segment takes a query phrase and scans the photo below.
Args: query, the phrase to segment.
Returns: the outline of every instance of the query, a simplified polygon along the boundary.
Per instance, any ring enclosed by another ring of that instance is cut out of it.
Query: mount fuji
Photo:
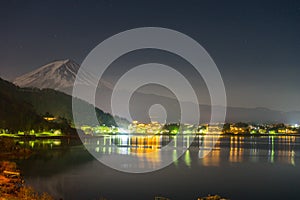
[[[68,88],[72,87],[76,77],[76,75],[80,66],[76,63],[73,61],[68,59],[66,60],[61,60],[52,62],[41,67],[33,71],[16,78],[13,83],[21,87],[34,87],[42,89],[47,88],[49,88],[57,90],[64,90]]]
[[[57,60],[42,66],[35,70],[20,76],[16,78],[13,82],[16,85],[20,87],[35,88],[43,89],[48,88],[53,89],[72,95],[72,91],[74,84],[80,65],[70,59],[64,60]],[[88,84],[94,85],[93,82],[96,81],[95,77],[90,73],[81,71],[81,75],[80,78],[85,80],[79,80],[83,85],[85,84],[90,85]],[[107,90],[111,90],[111,85],[107,82],[101,79],[101,86]]]
[[[48,88],[63,92],[69,95],[72,95],[73,88],[77,73],[80,67],[81,66],[69,58],[64,60],[57,60],[42,66],[35,70],[20,76],[16,78],[13,82],[16,85],[23,88],[36,88],[43,89]],[[98,87],[101,87],[101,93],[97,92],[96,96],[97,96],[98,101],[96,102],[96,106],[106,112],[110,112],[110,107],[107,102],[110,102],[110,96],[112,92],[112,87],[110,83],[104,80],[100,80]],[[83,91],[89,91],[89,85],[95,85],[92,83],[96,81],[96,79],[90,72],[81,71],[81,75],[80,78],[84,80],[79,80],[80,85],[83,89]]]

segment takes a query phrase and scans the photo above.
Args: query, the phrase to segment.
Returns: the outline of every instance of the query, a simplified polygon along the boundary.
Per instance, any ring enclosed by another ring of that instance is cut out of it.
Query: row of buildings
[[[127,128],[112,127],[108,127],[104,125],[96,127],[83,126],[82,129],[85,133],[89,134],[108,133],[106,134],[115,133],[128,133],[151,134],[176,134],[178,133],[191,134],[195,133],[200,134],[210,134],[208,133],[217,134],[299,134],[299,127],[297,124],[293,125],[285,124],[259,124],[237,123],[203,124],[196,126],[197,125],[172,123],[168,124],[163,124],[154,121],[150,123],[142,123],[137,121],[133,121]]]
[[[137,122],[139,121],[133,121],[129,126],[128,130],[132,133],[148,133],[152,134],[163,133],[168,133],[175,134],[179,132],[184,133],[197,133],[204,134],[211,133],[234,134],[278,134],[276,133],[283,134],[295,134],[299,133],[299,125],[295,124],[293,125],[285,124],[279,123],[281,124],[256,124],[240,123],[242,122],[237,123],[207,124],[202,124],[198,126],[187,124],[161,124],[157,122],[152,122],[148,124],[142,123]]]

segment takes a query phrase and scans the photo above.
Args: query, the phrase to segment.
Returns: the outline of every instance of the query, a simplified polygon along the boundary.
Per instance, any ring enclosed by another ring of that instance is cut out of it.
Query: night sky
[[[174,1],[140,1],[39,1],[1,1],[0,6],[0,77],[11,81],[16,77],[54,60],[70,58],[80,64],[88,53],[102,41],[114,34],[133,28],[150,26],[170,28],[186,34],[198,41],[209,53],[216,63],[223,77],[227,93],[228,104],[232,106],[253,107],[263,107],[285,111],[300,110],[300,1],[225,1],[216,0],[196,1],[182,1],[178,3]]]

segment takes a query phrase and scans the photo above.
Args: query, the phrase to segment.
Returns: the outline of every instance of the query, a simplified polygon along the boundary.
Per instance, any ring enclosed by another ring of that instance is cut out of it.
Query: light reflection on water
[[[211,152],[215,148],[214,144],[218,144],[219,135],[202,136],[188,135],[181,135],[183,134],[175,136],[157,135],[115,135],[92,138],[85,138],[83,142],[85,146],[93,155],[93,156],[101,161],[105,159],[110,159],[111,156],[120,156],[116,158],[126,158],[121,162],[111,162],[113,164],[120,166],[124,169],[133,169],[137,171],[141,169],[153,170],[168,166],[166,163],[166,159],[171,159],[170,164],[178,160],[178,155],[181,155],[184,159],[187,166],[191,167],[191,159],[190,150],[197,151],[199,159],[201,159]],[[185,156],[181,154],[185,152]],[[117,159],[111,158],[114,161]]]
[[[299,150],[299,137],[297,142],[296,140],[296,136],[281,136],[259,137],[253,137],[233,136],[229,137],[223,136],[225,137],[221,137],[219,141],[211,153],[207,157],[203,158],[202,163],[205,166],[220,166],[221,162],[221,158],[228,157],[228,163],[236,163],[251,162],[255,163],[264,161],[271,163],[281,163],[293,165],[296,165],[295,161],[296,151]],[[217,147],[221,144],[222,148]]]
[[[183,146],[186,147],[190,146],[183,157],[187,166],[191,166],[190,150],[199,152],[198,153],[198,157],[201,161],[201,165],[206,166],[220,166],[221,158],[228,157],[228,163],[254,162],[258,162],[261,160],[265,160],[271,163],[279,162],[294,165],[296,165],[295,161],[296,151],[299,150],[299,137],[297,142],[297,136],[271,136],[267,137],[233,136],[209,136],[209,137],[199,135],[195,137],[194,135],[185,135],[183,141]],[[170,143],[170,141],[175,140],[172,151],[173,159],[176,165],[177,159],[177,136],[151,135],[152,136],[131,135],[113,135],[94,138],[86,138],[84,141],[85,145],[91,145],[96,153],[108,155],[116,154],[135,155],[142,161],[146,160],[154,165],[158,164],[161,160],[161,154],[159,150],[164,146]],[[54,148],[68,147],[80,144],[71,140],[61,139],[37,139],[35,140],[20,140],[16,142],[21,146],[28,147],[38,150],[42,149],[46,150],[50,150]],[[218,140],[211,150],[212,140],[216,140],[217,138]],[[153,154],[148,154],[150,152]]]
[[[198,151],[198,158],[203,166],[220,166],[221,158],[227,157],[229,163],[240,163],[244,161],[258,162],[262,159],[266,159],[269,163],[274,163],[276,162],[296,165],[295,161],[296,151],[299,150],[299,140],[297,143],[296,136],[266,136],[262,137],[238,136],[208,136],[199,135],[195,137],[194,135],[185,135],[183,138],[183,146],[186,147],[191,146],[187,150],[184,156],[182,156],[187,166],[191,165],[190,151],[194,152]],[[173,156],[173,160],[176,165],[177,161],[177,155],[178,151],[177,146],[177,137],[173,136],[153,135],[149,136],[135,135],[112,135],[110,136],[106,136],[94,138],[87,138],[83,141],[86,146],[91,145],[96,153],[107,155],[117,154],[124,155],[133,155],[140,159],[141,163],[146,160],[154,165],[158,164],[162,160],[160,149],[174,140],[172,148]],[[26,146],[31,148],[40,150],[41,149],[47,150],[70,147],[74,145],[78,145],[81,142],[75,142],[69,139],[37,139],[35,140],[19,140],[17,143],[21,146]],[[213,147],[212,145],[214,140],[218,140]],[[148,154],[150,152],[153,154]]]
[[[20,145],[22,147],[28,147],[34,149],[52,149],[53,147],[57,147],[61,146],[62,142],[61,139],[33,139],[35,140],[27,139],[28,140],[21,139],[17,139],[16,141],[17,145]]]
[[[255,137],[233,136],[229,137],[225,136],[224,137],[214,136],[198,136],[188,135],[184,137],[184,146],[186,147],[190,146],[191,151],[198,151],[198,159],[202,160],[202,165],[207,166],[220,166],[221,156],[223,157],[227,155],[229,163],[240,163],[244,161],[257,162],[261,159],[266,159],[270,163],[278,162],[281,163],[285,163],[295,165],[295,154],[296,136],[285,136]],[[161,156],[159,149],[174,139],[173,154],[176,162],[176,143],[176,137],[166,136],[129,136],[124,135],[120,136],[108,136],[98,139],[99,144],[103,144],[100,140],[105,140],[107,145],[95,150],[100,153],[112,154],[112,145],[116,145],[118,148],[117,154],[135,155],[141,159],[141,161],[145,159],[149,161],[154,165],[160,162]],[[183,157],[187,166],[190,166],[191,161],[189,149],[188,149]],[[148,152],[156,152],[155,156],[149,157]],[[213,140],[217,140],[219,141],[213,147]],[[220,142],[222,146],[226,145],[226,148],[220,148]],[[91,140],[86,140],[87,143],[92,142]]]

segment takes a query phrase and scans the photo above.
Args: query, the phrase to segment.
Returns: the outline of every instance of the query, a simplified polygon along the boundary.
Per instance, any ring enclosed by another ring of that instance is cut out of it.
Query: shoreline
[[[22,139],[30,139],[28,140],[37,139],[68,139],[95,138],[101,138],[107,136],[116,136],[120,135],[131,136],[178,136],[218,136],[243,137],[270,137],[285,136],[300,137],[300,134],[280,134],[282,133],[274,134],[247,134],[249,133],[241,134],[237,134],[227,133],[219,134],[215,133],[211,134],[151,134],[131,133],[130,134],[124,133],[118,133],[114,134],[109,134],[89,135],[85,135],[81,136],[77,135],[70,135],[50,136],[39,136],[31,135],[27,136],[17,135],[10,135],[12,136],[6,135],[0,135],[0,138]]]

